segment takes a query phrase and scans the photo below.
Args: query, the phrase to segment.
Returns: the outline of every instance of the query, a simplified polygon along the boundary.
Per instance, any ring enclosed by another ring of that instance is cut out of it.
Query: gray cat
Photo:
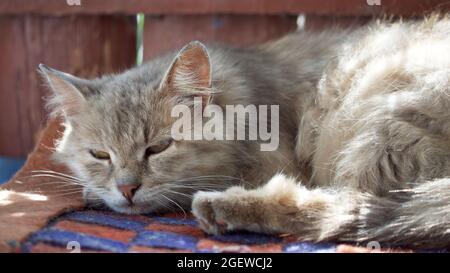
[[[426,248],[450,247],[450,110],[450,19],[436,16],[419,22],[377,23],[355,30],[330,30],[319,33],[299,31],[278,40],[250,48],[206,47],[198,42],[192,42],[177,53],[172,53],[118,75],[112,75],[90,80],[81,79],[40,65],[40,69],[55,94],[48,102],[53,114],[64,117],[65,134],[58,144],[55,159],[69,166],[78,182],[84,186],[84,196],[88,204],[104,203],[113,210],[133,214],[191,208],[205,232],[216,234],[236,229],[268,233],[291,233],[304,240],[320,241],[329,240],[364,243],[375,239],[383,245],[397,245]],[[197,97],[202,98],[202,107],[217,105],[224,109],[226,105],[279,105],[279,144],[276,151],[260,151],[260,141],[206,140],[183,141],[173,139],[171,128],[178,118],[170,114],[175,105],[185,105],[193,111],[197,107],[193,101]]]

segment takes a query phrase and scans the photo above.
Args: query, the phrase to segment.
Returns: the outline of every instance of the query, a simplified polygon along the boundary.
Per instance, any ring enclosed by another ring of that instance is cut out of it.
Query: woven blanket
[[[179,252],[183,253],[224,252],[244,252],[248,253],[257,252],[271,253],[276,252],[296,253],[325,252],[372,252],[370,248],[356,247],[326,243],[298,242],[294,236],[283,235],[275,236],[246,232],[234,232],[217,236],[209,236],[200,230],[195,219],[190,215],[178,215],[174,214],[158,215],[141,215],[137,216],[125,215],[107,211],[82,210],[65,214],[52,221],[48,226],[34,233],[21,245],[19,250],[23,252],[147,252]]]

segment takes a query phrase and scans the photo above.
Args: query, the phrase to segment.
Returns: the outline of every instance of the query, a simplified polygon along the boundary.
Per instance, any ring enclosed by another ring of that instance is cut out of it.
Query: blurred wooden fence
[[[194,39],[206,42],[222,42],[238,46],[254,44],[278,37],[295,29],[298,14],[305,14],[305,28],[318,29],[331,25],[366,22],[372,16],[385,13],[406,16],[419,15],[437,9],[449,11],[448,1],[436,0],[288,0],[0,0],[0,155],[17,156],[25,156],[32,150],[36,136],[45,119],[45,111],[43,107],[43,97],[47,95],[47,91],[36,72],[37,64],[42,63],[83,77],[93,77],[102,73],[117,72],[134,65],[136,57],[136,13],[146,13],[144,36],[144,59],[149,59],[162,53],[178,48],[189,41]]]

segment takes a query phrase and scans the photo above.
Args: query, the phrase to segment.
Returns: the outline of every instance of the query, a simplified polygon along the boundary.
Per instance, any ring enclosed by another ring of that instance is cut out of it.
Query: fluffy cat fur
[[[64,116],[66,130],[55,154],[55,159],[69,166],[79,182],[84,185],[86,202],[94,204],[98,201],[119,212],[134,213],[191,208],[203,229],[214,234],[240,229],[269,233],[292,233],[303,239],[317,241],[331,240],[362,243],[377,239],[382,246],[393,245],[426,248],[448,248],[450,244],[450,25],[449,18],[436,16],[417,22],[379,22],[354,30],[331,30],[318,33],[299,30],[279,40],[248,48],[234,48],[219,46],[204,46],[197,42],[191,43],[178,53],[172,53],[120,74],[85,80],[42,66],[41,70],[55,94],[48,102],[54,114]],[[174,104],[184,103],[192,107],[192,96],[201,96],[207,103],[219,105],[280,105],[280,123],[279,148],[273,152],[261,152],[256,141],[173,141],[165,150],[147,156],[146,148],[170,137],[170,127],[176,119],[169,115]],[[116,187],[133,182],[139,187],[130,204]],[[110,153],[110,160],[98,160],[88,152],[93,149]]]

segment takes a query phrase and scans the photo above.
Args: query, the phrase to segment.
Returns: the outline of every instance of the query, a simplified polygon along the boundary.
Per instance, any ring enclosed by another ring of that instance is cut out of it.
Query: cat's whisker
[[[69,184],[71,183],[57,182],[50,182],[48,183],[40,183],[35,186],[39,187],[48,186],[52,188],[65,188],[70,186],[74,187],[80,185]]]
[[[190,182],[195,183],[198,181],[215,181],[217,184],[232,181],[238,181],[240,186],[241,183],[249,186],[252,187],[254,186],[250,183],[241,178],[234,177],[230,176],[218,175],[210,175],[208,176],[202,176],[187,178],[177,179],[177,182]],[[231,182],[229,186],[236,185],[236,183],[232,182]]]
[[[50,189],[46,189],[46,192],[65,191],[70,190],[80,190],[80,192],[83,188],[84,187],[77,186],[73,186],[71,187],[56,188]]]
[[[187,198],[192,199],[193,195],[191,194],[187,194],[175,191],[168,189],[166,189],[166,191],[172,193],[187,197]]]
[[[49,181],[51,182],[38,183],[35,185],[40,186],[55,186],[55,188],[62,188],[72,186],[76,186],[81,187],[85,185],[74,183],[66,181]]]
[[[224,189],[229,188],[233,186],[239,185],[240,184],[232,183],[223,183],[225,182],[219,183],[202,183],[198,181],[193,181],[195,182],[184,182],[182,183],[172,182],[172,185],[177,187],[196,188],[207,188]]]
[[[56,179],[60,182],[76,184],[80,185],[84,185],[88,183],[86,181],[76,180],[70,178],[62,177],[56,175],[48,174],[34,174],[25,178],[34,178],[38,177],[47,178],[52,178]]]
[[[65,173],[60,172],[52,170],[46,169],[39,169],[35,170],[31,170],[30,172],[35,173],[47,173],[59,175],[67,177],[74,178],[78,179],[78,177]]]
[[[48,192],[49,194],[52,193],[60,193],[69,192],[73,192],[78,191],[76,192],[81,192],[84,190],[81,188],[66,188],[68,189],[63,189],[47,190],[45,191],[46,195]]]
[[[51,193],[46,193],[46,196],[51,197],[62,197],[67,196],[76,195],[80,194],[80,196],[82,192],[80,191],[75,191],[77,192],[73,192],[55,193],[57,194]]]
[[[179,212],[170,204],[172,203],[168,204],[158,199],[159,200],[159,204],[161,205],[169,211],[167,212],[171,212],[175,213]]]
[[[196,190],[223,190],[228,188],[231,186],[225,185],[197,185],[193,184],[195,185],[171,185],[172,188],[186,188]]]
[[[208,183],[208,181],[181,181],[175,180],[177,181],[168,181],[168,183],[172,183],[173,185],[186,186],[203,186],[222,187],[229,187],[237,184],[235,183],[228,183],[225,181],[223,181],[215,183]]]
[[[158,198],[153,199],[151,200],[154,201],[159,205],[157,206],[161,206],[163,207],[169,211],[173,212],[173,208],[168,206]]]
[[[241,178],[231,176],[221,175],[204,175],[202,176],[186,177],[179,179],[181,180],[186,179],[190,179],[207,178],[226,178],[238,180],[241,180]]]
[[[84,199],[89,200],[99,200],[103,201],[103,199],[99,197],[97,197],[85,196]]]
[[[162,192],[160,195],[160,196],[164,197],[166,199],[177,206],[179,208],[183,211],[184,217],[185,220],[187,218],[187,214],[186,212],[177,202],[163,194]]]
[[[55,181],[51,181],[53,182],[37,183],[36,183],[35,187],[45,187],[50,189],[48,190],[57,189],[66,189],[71,187],[74,188],[83,188],[83,185],[78,184],[74,183],[63,182]]]
[[[42,193],[49,194],[59,193],[72,192],[82,192],[82,189],[76,189],[72,188],[70,189],[66,189],[56,190],[52,190],[48,191],[50,190],[41,191]]]
[[[65,181],[69,181],[74,183],[78,183],[80,184],[85,183],[85,181],[77,180],[72,179],[58,176],[57,175],[45,174],[35,174],[21,178],[27,178],[44,177],[55,178],[60,179]]]
[[[102,198],[94,197],[88,197],[84,196],[83,199],[92,203],[93,202],[95,202],[95,205],[99,205],[101,204],[106,205],[103,199]]]
[[[77,177],[63,173],[50,170],[34,170],[30,172],[32,173],[43,174],[51,174],[60,176],[72,179],[74,180],[83,181],[83,180]]]
[[[209,182],[212,180],[208,180],[204,179],[205,180],[194,180],[178,181],[180,180],[172,181],[168,181],[174,184],[183,185],[208,185],[215,186],[213,185],[221,186],[219,185],[228,186],[232,186],[237,184],[239,183],[227,181],[221,181]]]

